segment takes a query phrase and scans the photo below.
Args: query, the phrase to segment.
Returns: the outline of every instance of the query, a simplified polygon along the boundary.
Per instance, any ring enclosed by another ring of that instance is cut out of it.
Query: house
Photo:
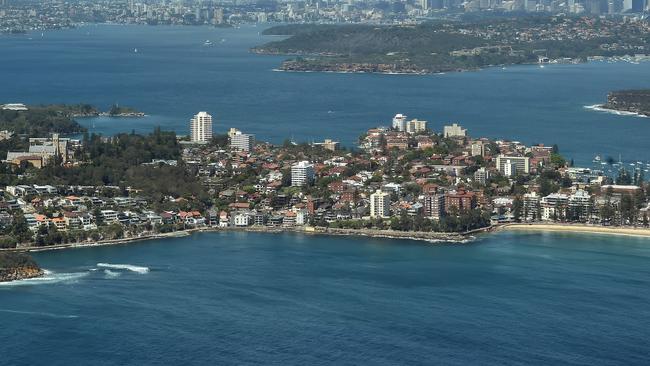
[[[234,216],[234,225],[237,227],[245,227],[250,225],[251,223],[251,216],[245,213],[239,213]]]
[[[219,213],[219,217],[218,226],[221,227],[226,227],[230,226],[230,218],[227,211],[222,211]]]
[[[284,216],[282,224],[283,226],[288,227],[295,226],[296,224],[296,213],[292,211],[287,211]]]
[[[118,212],[113,210],[101,210],[100,212],[100,216],[105,223],[117,223],[118,221]]]

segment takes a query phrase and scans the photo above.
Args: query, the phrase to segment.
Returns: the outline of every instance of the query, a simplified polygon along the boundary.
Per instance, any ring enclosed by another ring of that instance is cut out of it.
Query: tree
[[[520,196],[516,196],[513,202],[513,208],[512,213],[513,211],[513,217],[514,221],[519,222],[521,221],[522,214],[523,204],[522,200]]]
[[[26,220],[24,216],[20,211],[14,215],[14,218],[12,224],[12,228],[11,232],[18,242],[22,243],[31,241],[33,235],[29,228]]]

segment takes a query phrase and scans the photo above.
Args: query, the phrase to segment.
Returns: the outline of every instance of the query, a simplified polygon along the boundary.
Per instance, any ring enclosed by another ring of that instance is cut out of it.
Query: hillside
[[[284,62],[280,68],[287,71],[399,72],[414,73],[431,73],[449,71],[470,70],[495,65],[535,63],[541,58],[563,62],[585,61],[589,56],[612,56],[641,53],[650,48],[650,40],[644,27],[596,19],[552,17],[531,17],[518,19],[500,19],[470,23],[427,23],[416,25],[375,26],[371,25],[318,25],[310,24],[278,26],[267,29],[263,34],[289,37],[254,47],[252,51],[260,54],[289,55],[295,57]]]

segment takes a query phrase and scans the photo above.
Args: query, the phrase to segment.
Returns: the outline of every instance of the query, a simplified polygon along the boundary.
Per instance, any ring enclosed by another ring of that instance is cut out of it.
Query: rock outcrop
[[[24,253],[10,252],[6,252],[4,253],[0,253],[0,282],[5,282],[38,277],[45,275],[44,272],[29,255]]]
[[[602,107],[609,109],[636,113],[650,116],[650,89],[645,90],[631,90],[615,91],[608,94],[607,103]]]

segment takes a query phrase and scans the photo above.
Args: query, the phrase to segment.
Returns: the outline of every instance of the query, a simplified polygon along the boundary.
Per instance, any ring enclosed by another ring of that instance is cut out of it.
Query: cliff
[[[609,92],[607,99],[607,103],[603,107],[608,109],[631,112],[650,116],[650,89],[643,90],[628,90]]]
[[[44,272],[43,271],[30,256],[24,253],[10,252],[3,253],[0,253],[0,282],[12,281],[43,276]]]

